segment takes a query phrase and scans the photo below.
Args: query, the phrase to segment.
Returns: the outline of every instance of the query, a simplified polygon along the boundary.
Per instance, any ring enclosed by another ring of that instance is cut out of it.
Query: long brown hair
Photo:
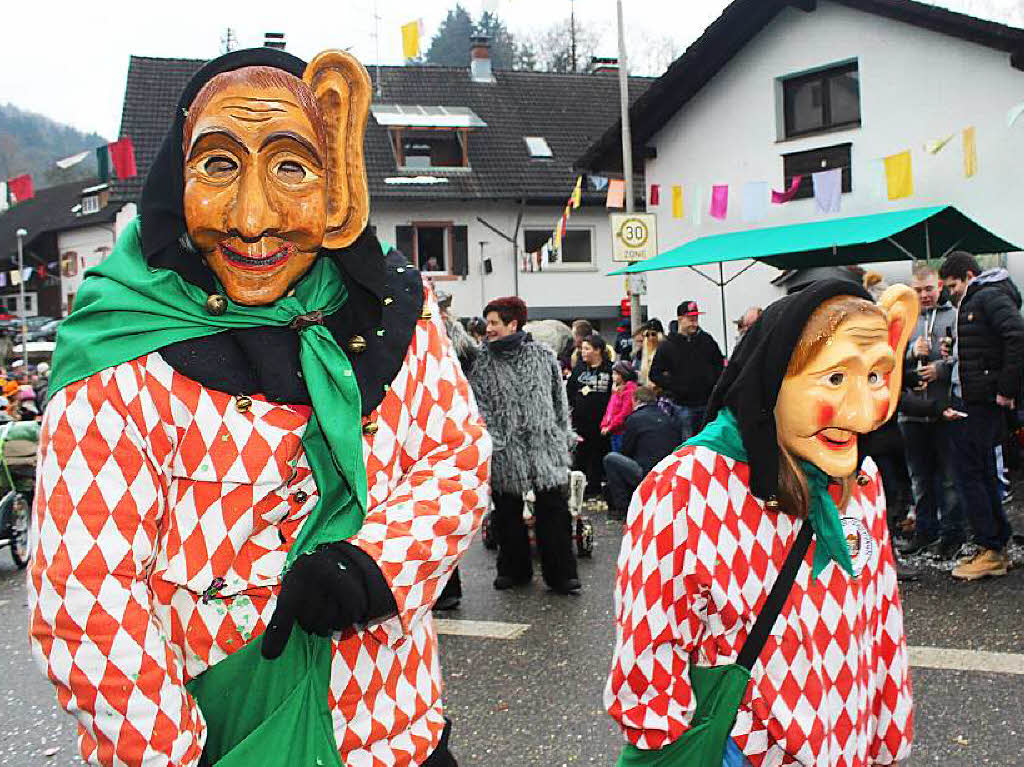
[[[884,311],[869,301],[854,296],[838,295],[823,302],[811,315],[791,356],[786,373],[786,377],[802,373],[809,363],[829,342],[843,322],[854,316],[863,314],[874,315],[886,319]],[[778,487],[780,507],[783,512],[802,519],[807,517],[809,508],[809,492],[807,482],[795,456],[785,448],[780,437],[779,442],[779,466]],[[842,486],[842,497],[839,505],[842,509],[849,499],[855,477],[849,476],[835,478]]]

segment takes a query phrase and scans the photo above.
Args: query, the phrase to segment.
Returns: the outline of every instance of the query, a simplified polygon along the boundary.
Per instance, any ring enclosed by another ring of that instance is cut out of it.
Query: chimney
[[[280,32],[266,32],[263,46],[280,50],[284,50],[286,46],[285,34]]]
[[[617,74],[619,69],[618,61],[618,57],[604,57],[592,56],[590,62],[588,69],[591,74]]]
[[[492,71],[492,64],[490,56],[490,50],[489,37],[485,35],[475,35],[470,38],[470,73],[472,82],[489,83],[495,82]]]

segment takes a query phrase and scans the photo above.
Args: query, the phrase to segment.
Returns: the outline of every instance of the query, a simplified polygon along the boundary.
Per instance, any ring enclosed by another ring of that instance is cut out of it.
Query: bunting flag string
[[[842,168],[836,168],[819,172],[812,173],[812,186],[818,212],[823,213],[839,213],[841,208],[842,186]]]
[[[800,185],[803,179],[803,175],[798,175],[793,177],[791,182],[789,188],[781,192],[772,189],[771,198],[773,204],[783,204],[792,200],[798,192]]]
[[[971,178],[977,173],[976,129],[973,125],[964,129],[962,133],[963,137],[963,170],[965,178]]]
[[[611,208],[620,209],[624,207],[625,203],[625,180],[621,179],[610,179],[608,185],[608,190],[606,202],[606,207]]]
[[[660,205],[660,184],[650,184],[650,192],[648,198],[648,206],[656,206]]]
[[[684,207],[683,188],[679,185],[674,185],[672,188],[672,216],[681,220],[684,216]]]
[[[909,150],[885,157],[884,164],[887,187],[887,196],[890,201],[912,196],[913,192],[913,186],[911,152]]]
[[[713,185],[710,204],[709,215],[716,219],[723,220],[727,217],[728,209],[728,205],[729,189],[728,185]]]

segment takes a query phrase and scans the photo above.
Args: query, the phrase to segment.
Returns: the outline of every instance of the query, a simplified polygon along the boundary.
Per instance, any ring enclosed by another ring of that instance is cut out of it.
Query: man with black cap
[[[658,464],[637,489],[628,512],[615,589],[616,646],[604,703],[629,740],[619,765],[673,767],[798,763],[826,767],[861,767],[897,764],[909,756],[913,729],[913,705],[901,606],[877,467],[860,453],[859,440],[893,415],[899,401],[903,355],[917,316],[917,298],[909,288],[895,286],[875,305],[860,285],[829,279],[771,304],[744,336],[709,402],[709,424],[683,447]]]
[[[366,765],[452,767],[431,608],[487,508],[490,442],[432,295],[420,276],[398,252],[385,253],[371,231],[362,141],[372,88],[366,69],[346,52],[326,50],[307,63],[282,51],[266,48],[232,52],[206,64],[187,85],[143,187],[139,219],[129,224],[105,263],[89,272],[57,339],[49,404],[42,428],[29,589],[32,653],[59,692],[58,701],[78,719],[80,755],[93,765],[266,767]]]
[[[676,332],[668,335],[659,346],[650,370],[650,380],[661,389],[674,403],[682,429],[682,440],[686,440],[700,428],[703,422],[709,397],[724,367],[724,357],[719,346],[712,336],[699,327],[700,312],[696,301],[686,300],[677,306],[678,327]]]

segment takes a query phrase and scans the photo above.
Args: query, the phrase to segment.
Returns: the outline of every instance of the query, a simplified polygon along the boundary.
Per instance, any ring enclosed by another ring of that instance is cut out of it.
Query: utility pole
[[[619,53],[620,114],[621,118],[622,160],[626,194],[625,204],[627,213],[634,213],[633,163],[632,144],[629,111],[628,68],[627,50],[626,51],[622,0],[617,0],[618,43]],[[634,276],[627,276],[630,302],[630,320],[631,336],[635,337],[641,325],[641,305],[640,296],[634,289]]]
[[[22,358],[22,372],[27,374],[28,368],[26,308],[25,301],[25,282],[23,268],[23,240],[27,235],[27,231],[23,228],[19,228],[16,232],[18,244],[18,266],[20,302],[19,307],[19,315],[21,330]]]

